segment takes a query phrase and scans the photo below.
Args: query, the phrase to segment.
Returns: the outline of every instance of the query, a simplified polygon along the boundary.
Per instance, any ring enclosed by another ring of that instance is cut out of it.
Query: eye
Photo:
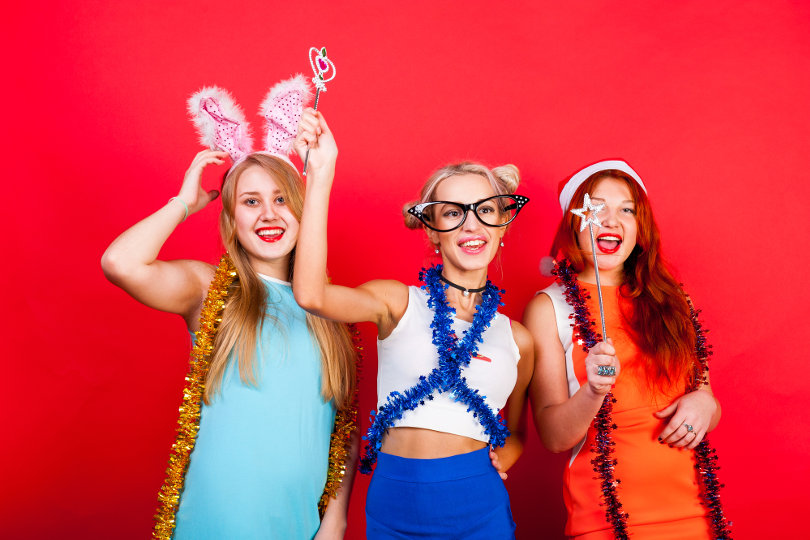
[[[243,203],[248,206],[257,206],[259,203],[258,199],[251,197],[244,199]]]
[[[482,205],[477,208],[477,213],[480,214],[487,214],[493,213],[497,212],[495,206],[491,203],[487,203],[484,205]]]
[[[447,209],[443,214],[444,217],[453,218],[458,217],[460,214],[459,210],[455,209]]]
[[[282,205],[286,204],[286,200],[283,195],[282,197],[281,195],[274,199],[274,202],[277,204]]]
[[[621,210],[621,212],[627,214],[631,215],[635,215],[636,214],[636,210],[634,208],[626,207]]]

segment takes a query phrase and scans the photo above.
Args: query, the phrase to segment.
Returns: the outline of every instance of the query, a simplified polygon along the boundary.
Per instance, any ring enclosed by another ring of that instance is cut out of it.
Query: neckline
[[[462,323],[468,325],[472,325],[472,321],[467,321],[463,319],[454,316],[450,318],[455,322]],[[424,295],[426,299],[429,298],[429,293],[420,287],[418,286],[414,286],[420,293]],[[492,322],[496,320],[500,314],[500,312],[496,311],[493,317]],[[431,313],[435,312],[428,306],[426,301],[424,304]]]
[[[266,281],[291,287],[291,282],[281,280],[261,273],[257,273],[259,277],[265,280]]]
[[[591,283],[577,278],[577,282],[581,284],[582,286],[590,288],[595,288],[597,287],[596,283]],[[621,285],[611,285],[601,284],[601,288],[604,289],[613,289],[621,287]]]

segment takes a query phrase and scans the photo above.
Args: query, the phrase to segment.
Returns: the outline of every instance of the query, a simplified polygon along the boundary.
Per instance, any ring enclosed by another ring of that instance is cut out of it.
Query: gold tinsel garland
[[[335,421],[330,443],[328,472],[324,491],[319,502],[319,511],[322,519],[331,498],[335,497],[342,483],[346,470],[346,464],[351,453],[352,445],[352,433],[357,429],[358,401],[358,388],[357,383],[351,404],[341,409],[336,412]],[[363,351],[362,343],[359,332],[354,325],[350,323],[349,328],[356,353],[356,383],[359,382],[359,373],[362,367]]]
[[[204,385],[217,331],[219,326],[230,286],[238,274],[226,252],[221,258],[203,305],[200,320],[200,330],[196,332],[195,345],[191,352],[190,365],[179,413],[176,442],[172,446],[166,478],[158,496],[159,504],[152,538],[163,540],[169,540],[172,536],[176,522],[176,516],[190,455],[194,447],[199,427],[200,413],[205,388]]]
[[[172,446],[166,478],[158,496],[159,504],[152,537],[157,540],[171,540],[176,522],[176,515],[190,456],[196,442],[204,391],[204,384],[215,340],[230,286],[238,274],[227,253],[221,258],[203,305],[200,320],[200,329],[195,335],[195,345],[191,352],[190,365],[179,413],[176,443]],[[322,517],[330,500],[337,494],[344,476],[352,444],[352,432],[356,429],[357,413],[357,391],[355,393],[352,404],[336,412],[335,422],[330,442],[329,463],[326,484],[318,506]],[[358,366],[362,357],[359,333],[351,326]]]

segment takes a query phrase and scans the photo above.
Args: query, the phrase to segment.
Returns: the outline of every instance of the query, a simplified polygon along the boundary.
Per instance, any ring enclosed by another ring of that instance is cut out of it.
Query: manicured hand
[[[620,361],[615,355],[612,339],[608,338],[607,342],[600,342],[591,348],[585,360],[585,365],[588,384],[592,392],[598,395],[603,395],[609,392],[612,387],[615,383],[620,373]],[[604,366],[602,370],[612,367],[616,373],[612,375],[600,375],[600,366]]]
[[[717,409],[717,403],[710,391],[700,389],[681,396],[675,400],[667,407],[655,413],[656,417],[662,419],[669,418],[669,421],[660,434],[658,440],[663,444],[668,444],[672,447],[693,449],[703,440],[709,427],[711,420]]]

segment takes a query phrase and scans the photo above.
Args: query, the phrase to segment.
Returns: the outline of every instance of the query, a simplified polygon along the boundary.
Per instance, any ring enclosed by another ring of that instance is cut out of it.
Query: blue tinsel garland
[[[469,387],[461,372],[478,353],[478,345],[500,306],[502,292],[488,280],[470,327],[459,340],[453,331],[452,321],[455,310],[448,305],[446,297],[447,285],[441,281],[442,265],[438,265],[420,272],[420,278],[425,284],[421,287],[429,293],[428,305],[434,312],[434,318],[431,324],[433,339],[438,351],[439,365],[426,375],[420,376],[418,384],[401,392],[395,391],[388,395],[385,403],[375,412],[371,413],[371,425],[363,439],[367,441],[365,455],[360,462],[360,471],[365,474],[371,473],[386,430],[407,411],[414,410],[428,400],[432,400],[434,393],[450,392],[456,401],[463,403],[479,422],[490,439],[490,445],[503,446],[509,434],[503,419],[492,410],[477,390]]]

